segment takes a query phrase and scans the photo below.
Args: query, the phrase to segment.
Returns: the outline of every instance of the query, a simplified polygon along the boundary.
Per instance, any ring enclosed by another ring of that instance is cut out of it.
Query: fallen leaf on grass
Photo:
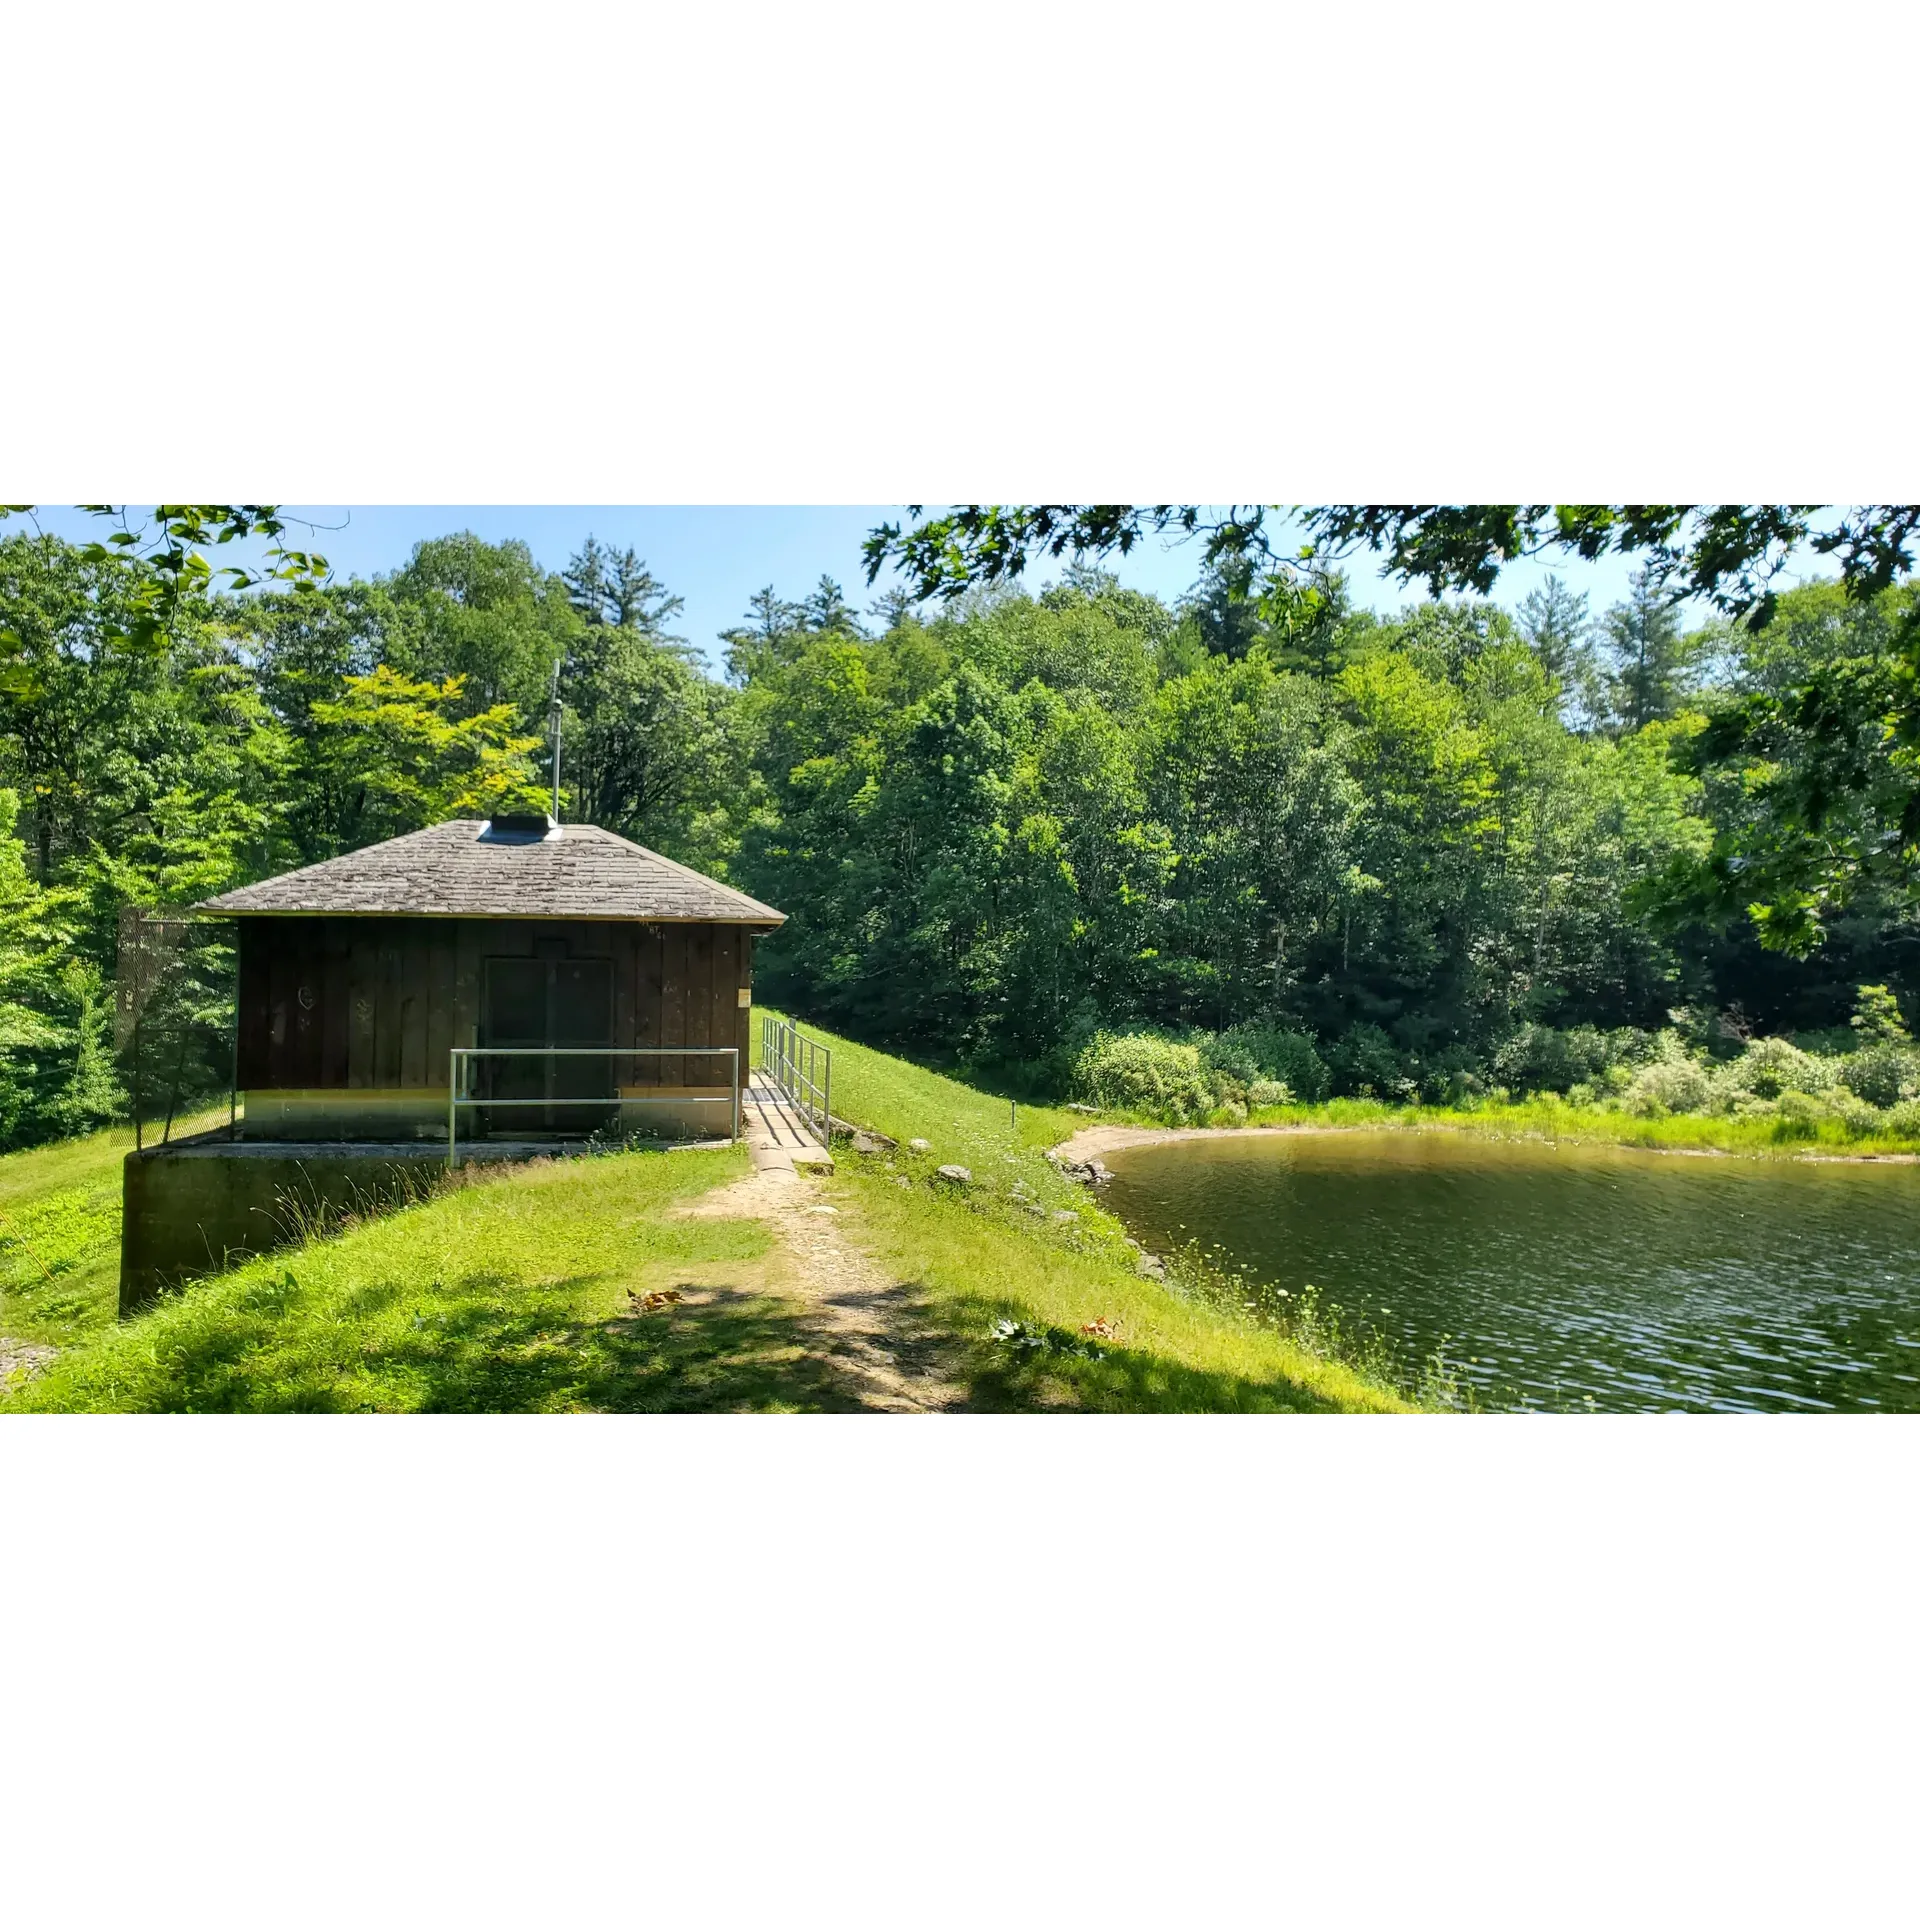
[[[679,1289],[652,1290],[642,1293],[628,1287],[627,1292],[630,1303],[641,1312],[650,1313],[661,1311],[680,1302],[683,1296]]]
[[[1080,1332],[1101,1339],[1111,1340],[1117,1338],[1121,1323],[1110,1321],[1104,1316],[1082,1325]]]

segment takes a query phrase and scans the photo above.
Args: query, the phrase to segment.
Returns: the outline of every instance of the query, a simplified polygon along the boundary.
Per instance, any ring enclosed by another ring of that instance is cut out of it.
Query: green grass
[[[1856,1135],[1839,1119],[1806,1120],[1773,1115],[1725,1116],[1690,1113],[1641,1118],[1615,1109],[1576,1106],[1549,1094],[1467,1108],[1398,1105],[1359,1099],[1257,1109],[1249,1118],[1250,1125],[1394,1129],[1431,1127],[1478,1133],[1494,1138],[1619,1145],[1656,1150],[1721,1152],[1753,1157],[1914,1155],[1920,1147],[1913,1139],[1889,1133]],[[1103,1115],[1102,1120],[1125,1121],[1126,1115]]]
[[[746,1169],[741,1149],[582,1157],[474,1174],[431,1199],[195,1282],[124,1324],[114,1320],[121,1137],[99,1136],[0,1161],[0,1185],[56,1279],[10,1283],[6,1299],[30,1337],[61,1349],[43,1372],[0,1395],[7,1411],[408,1411],[835,1410],[855,1403],[786,1279],[785,1256],[760,1222],[673,1218],[676,1208]],[[1143,1276],[1121,1227],[1043,1154],[1081,1122],[1062,1108],[1017,1107],[868,1048],[824,1035],[834,1045],[836,1111],[901,1142],[896,1151],[865,1157],[842,1147],[830,1189],[842,1229],[900,1280],[898,1321],[956,1384],[961,1405],[986,1410],[1398,1410],[1407,1404],[1389,1384],[1263,1326],[1233,1306]],[[635,1314],[628,1293],[676,1286],[686,1298],[668,1314]],[[958,1160],[974,1179],[957,1188],[933,1170]],[[28,1251],[10,1241],[8,1275],[19,1276]],[[1115,1337],[1090,1339],[1080,1329],[1104,1318]]]
[[[671,1208],[744,1171],[743,1150],[626,1154],[546,1162],[472,1179],[435,1199],[279,1255],[264,1256],[193,1284],[149,1310],[68,1350],[3,1403],[15,1411],[529,1411],[795,1409],[845,1405],[845,1392],[806,1348],[797,1314],[775,1293],[742,1282],[767,1257],[771,1236],[758,1222],[666,1219]],[[636,1315],[627,1291],[681,1287],[688,1299],[669,1313]]]
[[[117,1312],[123,1160],[135,1143],[132,1128],[113,1128],[38,1149],[0,1156],[0,1335],[33,1344],[62,1345],[111,1325]],[[225,1123],[225,1107],[174,1122],[175,1138]]]
[[[752,1221],[675,1219],[674,1208],[745,1169],[742,1152],[640,1153],[551,1162],[473,1176],[428,1201],[199,1281],[123,1325],[116,1318],[121,1162],[132,1138],[118,1130],[0,1159],[0,1337],[59,1350],[43,1371],[0,1395],[8,1410],[828,1410],[854,1404],[790,1286],[768,1229]],[[874,1156],[839,1147],[832,1190],[841,1228],[902,1282],[896,1310],[974,1408],[1128,1410],[1389,1410],[1408,1403],[1377,1361],[1263,1324],[1192,1276],[1163,1283],[1142,1274],[1121,1226],[1044,1155],[1088,1120],[1061,1107],[1014,1103],[828,1033],[833,1047],[835,1112],[899,1144]],[[1785,1136],[1775,1116],[1645,1118],[1542,1098],[1456,1110],[1352,1101],[1259,1110],[1258,1125],[1456,1129],[1490,1136],[1767,1155],[1912,1151],[1907,1140],[1850,1137],[1839,1121]],[[667,1285],[687,1295],[671,1313],[636,1315],[627,1293]],[[934,1170],[956,1161],[972,1180],[952,1185]],[[1112,1339],[1082,1333],[1097,1320],[1115,1329]]]
[[[919,1294],[950,1334],[974,1405],[1115,1410],[1394,1410],[1407,1405],[1393,1387],[1259,1325],[1248,1314],[1143,1276],[1121,1226],[1044,1155],[1086,1121],[1063,1108],[1017,1105],[803,1023],[802,1031],[832,1046],[835,1113],[897,1140],[897,1151],[872,1157],[839,1150],[835,1198],[850,1234]],[[1064,1349],[1084,1325],[1102,1318],[1119,1325],[1119,1337],[1098,1360]],[[1046,1346],[993,1339],[994,1324],[1008,1319],[1051,1339]],[[965,1164],[974,1178],[965,1188],[948,1184],[933,1169],[942,1162]],[[927,1139],[930,1151],[913,1154],[906,1142]]]

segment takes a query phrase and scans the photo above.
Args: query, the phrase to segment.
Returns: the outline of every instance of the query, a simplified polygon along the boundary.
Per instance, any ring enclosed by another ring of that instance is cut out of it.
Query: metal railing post
[[[449,1051],[447,1166],[458,1166],[458,1113],[461,1108],[540,1108],[550,1115],[555,1108],[645,1107],[652,1105],[728,1105],[731,1140],[737,1143],[741,1136],[749,1051],[737,1047],[704,1046],[643,1048],[454,1048]],[[620,1094],[557,1097],[550,1091],[537,1098],[473,1097],[471,1063],[475,1057],[542,1058],[550,1073],[558,1058],[648,1058],[668,1056],[684,1059],[727,1058],[730,1062],[730,1084],[724,1092],[698,1092],[689,1087],[683,1100],[662,1102]],[[557,1131],[551,1119],[544,1131]]]

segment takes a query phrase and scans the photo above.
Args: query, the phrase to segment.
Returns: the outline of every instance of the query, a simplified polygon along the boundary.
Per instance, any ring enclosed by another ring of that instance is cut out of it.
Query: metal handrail
[[[730,1060],[730,1090],[726,1095],[694,1094],[680,1098],[678,1104],[729,1104],[732,1140],[737,1144],[740,1136],[740,1049],[733,1047],[559,1048],[524,1047],[520,1048],[451,1048],[449,1059],[448,1130],[448,1168],[457,1167],[457,1112],[462,1108],[509,1107],[601,1107],[650,1106],[660,1104],[658,1089],[645,1098],[615,1094],[525,1098],[473,1096],[470,1091],[470,1062],[480,1058],[531,1057],[550,1059],[569,1057],[589,1058],[714,1057]]]
[[[831,1147],[831,1049],[801,1033],[795,1021],[763,1021],[761,1032],[761,1070],[787,1098],[798,1115],[824,1147]]]

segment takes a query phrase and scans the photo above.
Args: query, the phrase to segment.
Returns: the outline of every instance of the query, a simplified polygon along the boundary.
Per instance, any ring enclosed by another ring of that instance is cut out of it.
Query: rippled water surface
[[[1103,1196],[1144,1244],[1161,1250],[1195,1238],[1272,1289],[1314,1286],[1348,1316],[1385,1332],[1411,1372],[1446,1338],[1448,1362],[1489,1406],[1673,1410],[1920,1410],[1920,1166],[1759,1162],[1499,1143],[1437,1133],[1247,1136],[1125,1149],[1105,1156],[1115,1178]]]

